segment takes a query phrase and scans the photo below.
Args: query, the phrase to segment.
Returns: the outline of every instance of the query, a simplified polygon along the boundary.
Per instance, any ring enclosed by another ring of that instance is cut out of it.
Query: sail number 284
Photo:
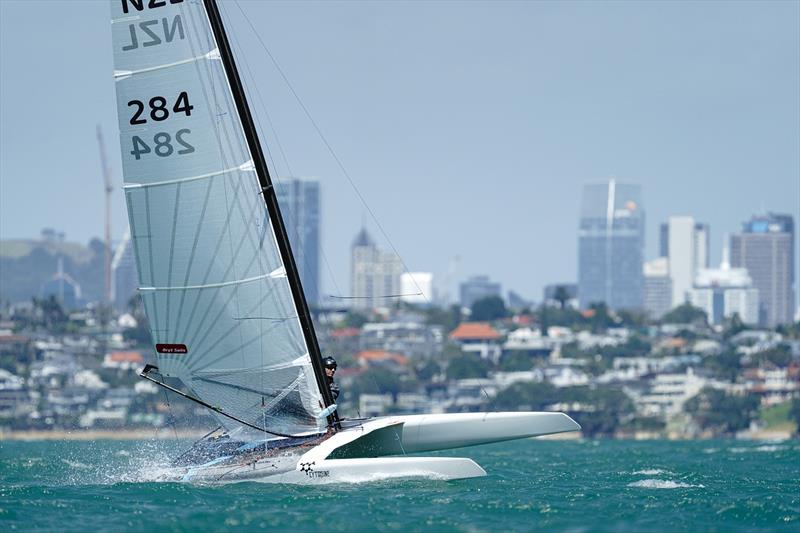
[[[134,156],[136,160],[140,160],[143,155],[151,153],[161,157],[168,157],[176,153],[180,155],[193,153],[196,149],[184,138],[192,132],[187,127],[179,130],[175,133],[174,138],[167,132],[158,132],[153,137],[152,143],[148,143],[139,136],[135,134],[132,138],[133,149],[130,153]]]
[[[149,109],[148,114],[150,119],[156,122],[163,121],[170,117],[170,112],[167,99],[162,96],[154,96],[148,100]],[[176,114],[183,113],[187,116],[191,116],[191,112],[195,107],[190,105],[187,92],[183,91],[178,95],[172,108],[172,112]],[[145,113],[145,103],[140,100],[135,99],[128,102],[128,107],[135,107],[135,112],[128,122],[132,125],[139,125],[147,123],[147,119],[141,116]]]
[[[170,107],[167,98],[160,96],[155,96],[147,100],[147,107],[143,101],[134,99],[128,102],[128,106],[135,109],[134,113],[128,122],[132,125],[147,124],[148,118],[155,122],[160,122],[170,118],[170,110],[173,115],[182,113],[187,116],[191,116],[194,106],[190,105],[187,91],[182,91]],[[155,133],[151,142],[137,135],[132,136],[132,149],[130,153],[139,161],[144,154],[154,154],[160,157],[167,157],[176,153],[182,155],[192,153],[196,150],[185,138],[192,132],[187,128],[181,128],[173,136],[169,133],[164,131]]]

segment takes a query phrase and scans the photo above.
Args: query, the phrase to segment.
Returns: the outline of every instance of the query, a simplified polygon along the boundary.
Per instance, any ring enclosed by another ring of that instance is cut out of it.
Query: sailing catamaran
[[[247,480],[293,483],[318,483],[419,476],[453,479],[486,475],[471,459],[407,456],[416,453],[578,430],[579,426],[564,413],[470,413],[392,416],[369,419],[340,419],[326,382],[320,350],[278,202],[216,0],[111,0],[116,91],[126,199],[142,298],[155,346],[157,365],[147,365],[140,375],[211,410],[222,429],[204,438],[172,463],[169,479],[229,482]],[[188,393],[170,385],[166,378],[178,379]]]

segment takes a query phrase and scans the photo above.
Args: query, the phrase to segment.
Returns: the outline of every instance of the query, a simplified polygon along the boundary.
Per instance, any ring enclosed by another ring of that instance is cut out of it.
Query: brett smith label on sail
[[[161,354],[188,354],[188,349],[185,344],[156,344],[156,351]]]

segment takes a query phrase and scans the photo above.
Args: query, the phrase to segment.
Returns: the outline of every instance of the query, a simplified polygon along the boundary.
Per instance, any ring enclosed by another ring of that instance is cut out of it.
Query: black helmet
[[[325,368],[327,368],[336,369],[338,365],[337,364],[334,358],[330,356],[328,356],[323,359],[323,364]]]

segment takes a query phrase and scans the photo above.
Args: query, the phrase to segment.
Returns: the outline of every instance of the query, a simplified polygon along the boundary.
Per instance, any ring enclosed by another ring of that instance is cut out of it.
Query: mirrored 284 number
[[[166,132],[159,132],[154,135],[152,143],[152,147],[139,136],[135,134],[132,138],[133,149],[130,153],[134,156],[136,160],[140,160],[143,155],[153,153],[157,156],[162,157],[169,157],[175,153],[182,155],[193,153],[195,149],[185,138],[192,131],[185,128],[177,131],[174,138],[174,146],[172,136]]]
[[[158,122],[165,120],[169,117],[170,113],[167,99],[162,96],[154,96],[148,100],[149,109],[148,113],[151,120]],[[178,96],[172,108],[172,112],[176,114],[183,113],[188,117],[195,106],[190,105],[187,91],[183,91]],[[127,105],[136,108],[134,113],[129,122],[132,125],[139,125],[147,123],[147,119],[142,117],[146,108],[145,103],[139,100],[130,100]]]

